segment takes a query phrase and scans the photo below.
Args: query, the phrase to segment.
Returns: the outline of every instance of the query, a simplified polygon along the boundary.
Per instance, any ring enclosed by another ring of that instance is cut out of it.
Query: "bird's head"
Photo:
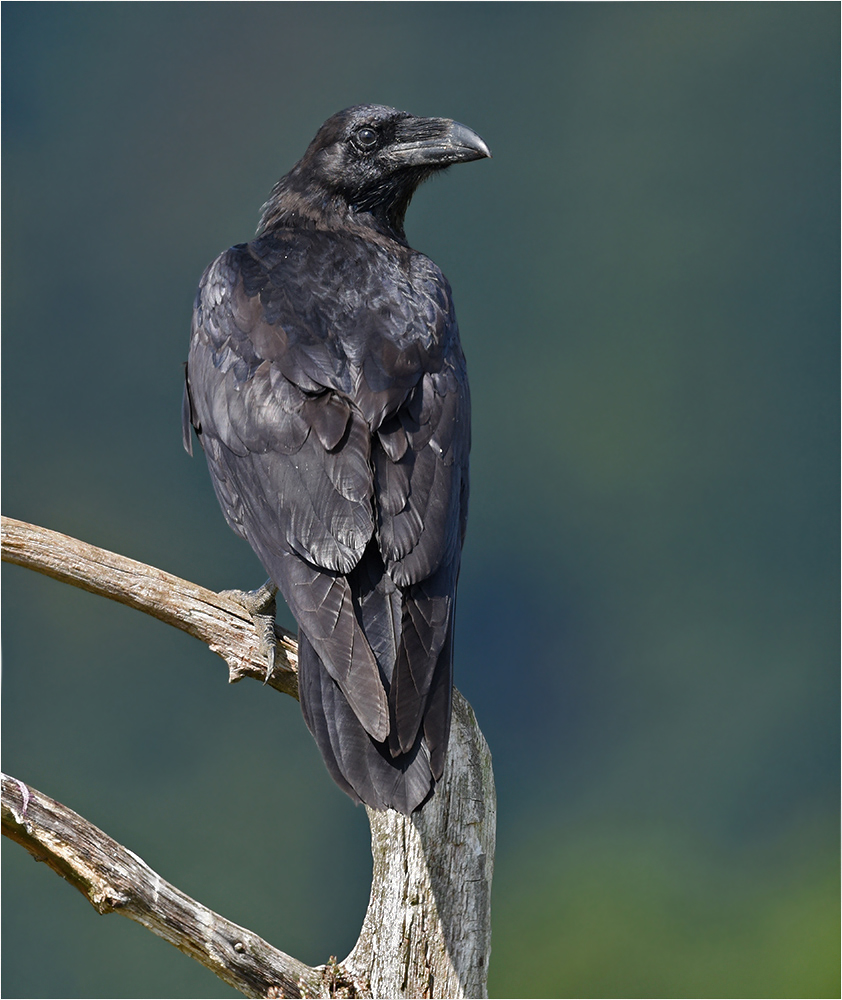
[[[430,175],[451,165],[492,156],[490,150],[476,132],[450,119],[417,117],[393,108],[376,105],[360,105],[339,112],[324,123],[299,162],[277,185],[265,207],[262,228],[289,216],[290,210],[306,217],[311,210],[329,216],[336,213],[360,217],[367,215],[374,222],[402,240],[404,215],[416,187]]]

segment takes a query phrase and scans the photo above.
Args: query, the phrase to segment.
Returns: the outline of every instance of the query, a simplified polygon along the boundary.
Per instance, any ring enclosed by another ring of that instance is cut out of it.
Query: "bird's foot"
[[[268,681],[274,668],[278,645],[275,633],[276,596],[277,587],[268,579],[261,587],[253,591],[231,590],[220,591],[220,595],[234,601],[245,609],[253,619],[259,639],[258,655],[266,661],[267,668],[264,684]]]

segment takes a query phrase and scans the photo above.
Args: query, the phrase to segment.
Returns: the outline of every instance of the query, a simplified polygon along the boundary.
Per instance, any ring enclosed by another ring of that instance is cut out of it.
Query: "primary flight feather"
[[[189,451],[191,423],[204,449],[217,496],[229,525],[252,546],[299,625],[299,688],[303,714],[333,778],[354,800],[408,814],[425,802],[442,774],[450,727],[454,608],[462,542],[467,518],[470,415],[468,384],[449,285],[437,265],[407,244],[402,222],[413,193],[427,176],[452,164],[491,156],[478,134],[449,119],[415,117],[391,108],[366,104],[341,111],[324,124],[298,164],[273,188],[254,241],[229,248],[206,269],[196,296],[185,392],[185,442]]]

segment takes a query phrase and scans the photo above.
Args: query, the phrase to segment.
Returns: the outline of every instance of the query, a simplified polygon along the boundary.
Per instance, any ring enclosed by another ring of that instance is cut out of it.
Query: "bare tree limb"
[[[249,676],[264,682],[267,668],[252,619],[241,605],[226,597],[161,570],[51,530],[2,516],[2,560],[39,572],[58,580],[140,610],[199,639],[227,662],[231,683]],[[294,636],[276,628],[280,651],[267,685],[297,698],[297,643]]]
[[[133,854],[75,813],[15,779],[3,779],[3,831],[77,887],[101,913],[118,912],[135,919],[201,962],[245,995],[277,997],[485,998],[490,944],[490,892],[493,869],[496,809],[490,753],[468,703],[454,690],[453,723],[444,776],[430,802],[410,817],[369,809],[374,865],[370,902],[358,942],[346,960],[312,968],[280,952],[252,933],[227,921],[168,884]],[[165,572],[52,531],[4,517],[2,521],[2,557],[6,560],[139,609],[197,637],[227,661],[232,682],[246,676],[264,680],[266,669],[254,624],[242,607],[229,599]],[[293,637],[278,631],[281,650],[268,683],[277,690],[297,697],[297,646]]]
[[[370,902],[357,944],[342,965],[352,977],[369,981],[372,996],[379,998],[433,997],[446,998],[486,998],[491,931],[490,920],[490,895],[495,851],[496,803],[490,753],[468,702],[454,690],[453,721],[444,775],[429,803],[408,818],[393,811],[367,810],[372,832],[373,873]]]
[[[14,778],[2,774],[2,832],[26,848],[36,860],[43,861],[80,891],[100,914],[118,912],[143,925],[216,973],[218,977],[248,997],[280,996],[289,997],[315,996],[321,985],[321,973],[274,948],[253,933],[229,921],[186,896],[163,879],[142,860],[73,811]]]

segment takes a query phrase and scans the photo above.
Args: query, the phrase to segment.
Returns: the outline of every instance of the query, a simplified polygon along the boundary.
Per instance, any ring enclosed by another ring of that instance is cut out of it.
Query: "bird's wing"
[[[390,748],[394,754],[408,751],[416,739],[436,678],[443,690],[450,686],[452,619],[468,496],[469,400],[463,360],[459,351],[436,373],[425,374],[403,407],[379,429],[373,449],[378,535],[387,573],[403,591],[401,638],[390,691],[393,722],[390,734]],[[444,728],[435,726],[429,718],[429,744],[435,732],[440,733],[437,742],[446,744],[449,694],[443,712]]]
[[[198,293],[188,369],[188,408],[206,453],[217,495],[230,526],[251,544],[365,728],[375,739],[384,740],[389,730],[388,708],[376,661],[355,614],[347,573],[357,564],[374,530],[369,428],[357,410],[338,394],[308,381],[303,388],[287,378],[277,363],[259,355],[254,344],[286,334],[283,327],[267,318],[259,290],[249,295],[241,248],[232,248],[207,269]]]
[[[460,549],[466,514],[468,459],[470,444],[470,405],[463,359],[459,356],[448,359],[441,371],[424,374],[401,408],[378,429],[373,453],[380,547],[390,575],[398,585],[409,585],[431,577],[443,564],[451,562]]]

